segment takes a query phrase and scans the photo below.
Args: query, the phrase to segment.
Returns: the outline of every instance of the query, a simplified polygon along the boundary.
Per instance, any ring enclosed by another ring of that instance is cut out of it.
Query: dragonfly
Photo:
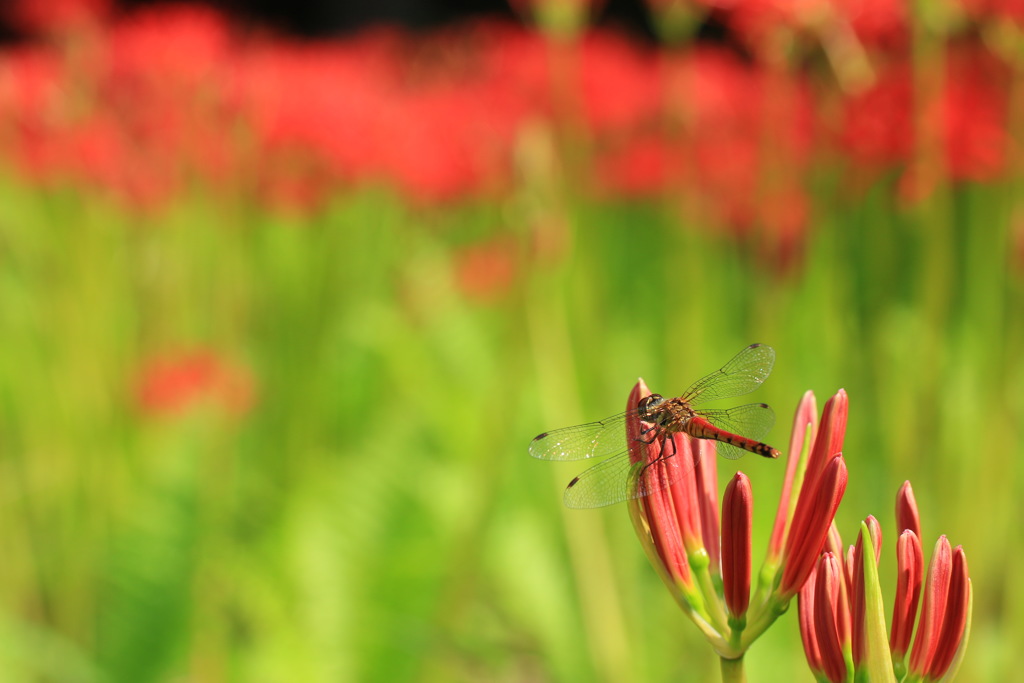
[[[571,508],[596,508],[644,496],[669,486],[696,464],[696,459],[684,467],[671,457],[675,455],[674,433],[683,433],[695,438],[715,440],[718,454],[728,459],[738,459],[749,451],[768,458],[779,458],[779,451],[761,441],[775,423],[772,408],[761,402],[725,409],[705,408],[705,403],[746,395],[762,384],[771,372],[775,358],[774,348],[763,344],[752,344],[741,351],[720,369],[693,383],[684,393],[672,399],[655,393],[641,399],[635,408],[602,420],[541,433],[532,440],[528,451],[535,458],[552,461],[568,461],[607,457],[571,480],[564,493],[564,503]],[[643,426],[637,441],[661,445],[654,460],[633,463],[630,459],[626,423],[638,417]],[[661,476],[640,476],[656,462],[664,465]]]

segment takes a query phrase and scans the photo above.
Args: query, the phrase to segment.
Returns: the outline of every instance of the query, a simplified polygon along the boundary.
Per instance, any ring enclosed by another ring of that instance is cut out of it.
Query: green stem
[[[761,635],[783,614],[788,610],[792,599],[780,603],[775,596],[770,596],[768,600],[756,609],[748,613],[746,626],[742,634],[741,646],[745,651]]]
[[[697,551],[688,553],[688,560],[695,580],[704,598],[704,604],[708,618],[712,626],[724,637],[728,637],[729,630],[728,620],[722,600],[711,576],[709,568],[709,558],[706,550],[702,548]]]
[[[743,665],[743,657],[733,659],[721,658],[721,670],[723,683],[746,683],[745,671]]]

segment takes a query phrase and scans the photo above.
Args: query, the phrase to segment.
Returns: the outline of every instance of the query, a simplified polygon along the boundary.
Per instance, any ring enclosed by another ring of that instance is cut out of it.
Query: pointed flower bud
[[[783,551],[785,539],[793,513],[792,506],[796,504],[792,496],[794,483],[801,460],[801,456],[808,444],[814,444],[817,428],[817,411],[815,398],[813,392],[807,391],[799,402],[794,418],[784,481],[777,512],[769,544],[769,553],[765,564],[775,564],[779,559]]]
[[[841,683],[846,680],[847,669],[844,653],[844,647],[848,647],[850,630],[844,583],[839,561],[831,552],[825,552],[818,561],[815,571],[816,576],[813,599],[813,632],[811,636],[816,642],[822,670],[831,683]]]
[[[840,560],[843,558],[843,545],[841,535],[833,519],[828,531],[822,551],[832,552],[835,557]]]
[[[934,655],[928,670],[928,677],[934,680],[946,675],[957,653],[963,649],[967,639],[967,626],[971,616],[971,579],[967,569],[967,556],[960,545],[953,549],[953,566],[949,581],[949,596],[946,600],[946,610]]]
[[[841,389],[828,400],[823,410],[820,426],[816,435],[805,475],[805,482],[814,480],[825,468],[834,456],[841,452],[844,440],[848,414],[848,397],[845,390]],[[802,490],[800,498],[803,499],[804,495]]]
[[[700,514],[702,537],[709,559],[709,566],[713,574],[720,574],[721,558],[720,523],[718,500],[717,454],[714,442],[707,440],[694,440],[699,451],[699,456],[695,472]]]
[[[859,669],[864,665],[866,657],[866,632],[865,627],[866,605],[865,592],[864,553],[862,537],[858,534],[858,539],[854,547],[850,564],[850,570],[847,574],[850,594],[851,628],[851,638],[852,656],[854,667]],[[881,543],[881,529],[877,519],[869,515],[865,520],[874,553],[873,557],[869,561],[873,561],[877,566]]]
[[[812,493],[808,495],[806,505],[798,506],[786,545],[783,557],[784,568],[778,590],[779,600],[784,601],[795,595],[813,569],[828,534],[829,529],[845,490],[847,482],[847,468],[840,453],[832,458],[818,479]]]
[[[878,563],[881,555],[882,541],[882,533],[881,526],[877,519],[872,515],[868,515],[864,520],[871,538],[874,555],[874,561]]]
[[[916,634],[910,660],[910,671],[923,676],[935,655],[947,603],[952,569],[952,549],[944,534],[937,542],[930,562],[923,595],[921,615]]]
[[[946,674],[966,638],[965,629],[969,618],[970,592],[971,588],[965,555],[961,546],[957,546],[953,551],[951,576],[945,614],[932,659],[928,666],[927,677],[933,680],[939,679]]]
[[[815,629],[815,598],[817,574],[815,570],[808,578],[798,593],[798,613],[799,627],[806,658],[810,668],[816,679],[822,678],[824,674],[823,662]]]
[[[902,532],[897,542],[897,583],[890,638],[890,647],[893,659],[902,662],[909,647],[919,601],[920,592],[924,571],[923,552],[917,536],[913,530],[907,529]]]
[[[912,488],[909,481],[905,481],[898,492],[896,502],[896,515],[898,531],[902,534],[904,530],[911,529],[920,540],[921,532],[919,514]]]
[[[684,468],[682,476],[677,476],[669,488],[685,546],[689,554],[707,553],[704,545],[699,492],[695,464],[703,455],[699,441],[681,433],[672,434],[676,454],[669,458],[665,465]]]
[[[848,412],[848,399],[845,391],[841,389],[825,404],[820,425],[816,430],[811,427],[815,438],[805,459],[800,457],[795,470],[794,485],[800,485],[795,504],[784,496],[778,511],[772,542],[781,544],[782,577],[776,577],[775,601],[777,605],[785,603],[795,595],[812,570],[824,545],[834,516],[846,487],[847,473],[841,453]],[[808,408],[813,407],[813,396],[805,396],[798,408],[795,430],[807,432]],[[774,556],[770,548],[766,569],[773,572]],[[794,457],[797,438],[795,433],[791,445],[790,459]]]
[[[749,605],[751,564],[752,492],[749,480],[746,475],[741,472],[735,475],[726,488],[722,508],[722,575],[725,601],[731,616],[737,618],[745,614]]]
[[[960,546],[953,550],[945,536],[941,536],[935,547],[929,566],[928,574],[924,588],[920,621],[911,654],[909,670],[912,676],[933,680],[940,678],[947,673],[965,641],[970,608],[971,590],[965,554]]]

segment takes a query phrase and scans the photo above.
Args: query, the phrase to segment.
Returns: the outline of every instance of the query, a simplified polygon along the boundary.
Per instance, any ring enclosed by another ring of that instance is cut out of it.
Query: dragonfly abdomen
[[[692,436],[698,438],[716,440],[759,455],[770,458],[779,458],[779,451],[764,443],[723,430],[715,426],[703,418],[695,416],[687,422],[685,431]]]

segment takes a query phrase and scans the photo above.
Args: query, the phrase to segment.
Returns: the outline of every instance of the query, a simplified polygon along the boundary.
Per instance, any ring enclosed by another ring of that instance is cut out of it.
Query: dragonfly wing
[[[692,405],[696,405],[709,401],[744,395],[753,391],[769,376],[775,360],[775,353],[772,347],[762,344],[754,344],[745,348],[719,370],[700,379],[688,388],[681,398]]]
[[[716,410],[712,409],[698,411],[698,414],[720,429],[757,441],[761,441],[771,429],[775,421],[774,411],[768,405],[761,403],[743,405],[729,409]],[[728,459],[738,459],[747,452],[724,442],[716,442],[718,454]]]
[[[627,453],[623,453],[618,456],[610,458],[589,468],[571,481],[565,491],[564,502],[567,507],[576,509],[602,507],[623,501],[631,497],[629,483],[632,479],[631,472],[640,466],[631,463]]]
[[[564,504],[570,508],[591,508],[607,506],[629,499],[642,497],[669,487],[693,467],[698,461],[672,455],[654,460],[651,464],[631,463],[627,452],[592,466],[571,481],[564,494]]]
[[[627,449],[628,445],[626,437],[625,420],[627,413],[613,416],[600,421],[559,429],[543,433],[534,438],[529,447],[530,454],[537,459],[556,461],[567,461],[598,457],[621,453]]]

